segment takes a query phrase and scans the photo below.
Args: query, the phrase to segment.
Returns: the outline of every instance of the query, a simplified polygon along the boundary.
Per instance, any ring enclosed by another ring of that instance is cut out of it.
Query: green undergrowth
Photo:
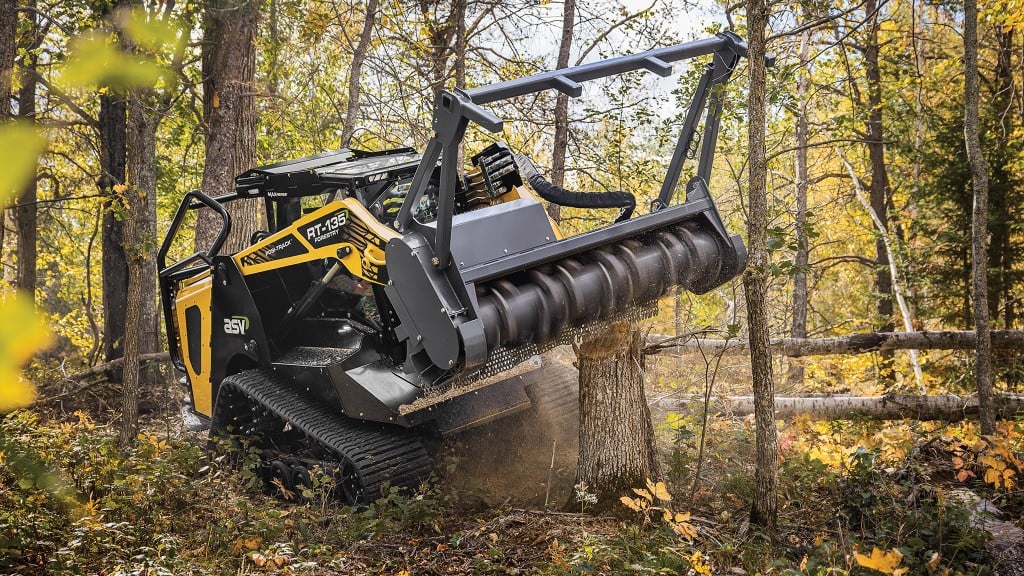
[[[743,422],[719,421],[708,436],[700,482],[694,485],[697,451],[694,420],[671,418],[661,430],[666,448],[666,483],[635,490],[632,509],[617,518],[523,510],[510,503],[495,508],[436,479],[412,494],[388,488],[370,507],[356,510],[331,500],[332,487],[320,481],[296,505],[266,492],[251,469],[254,452],[228,459],[204,437],[143,433],[127,450],[116,446],[114,430],[81,414],[57,421],[24,411],[0,419],[0,574],[743,574],[816,575],[987,574],[981,552],[987,535],[973,528],[968,508],[956,494],[969,489],[1017,514],[1015,482],[1017,444],[965,443],[966,429],[918,429],[895,434],[885,426],[865,423],[796,423],[782,427],[779,534],[775,542],[745,522],[754,489],[748,464],[753,431]],[[995,486],[992,470],[998,472],[1002,486]]]

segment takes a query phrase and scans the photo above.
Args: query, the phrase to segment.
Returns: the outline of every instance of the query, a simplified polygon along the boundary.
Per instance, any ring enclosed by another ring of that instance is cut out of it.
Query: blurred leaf
[[[95,33],[81,36],[73,41],[69,61],[62,67],[62,78],[65,83],[77,86],[107,86],[125,89],[135,87],[152,87],[158,82],[165,71],[161,66],[143,56],[127,54],[120,49],[109,36]]]
[[[162,20],[148,18],[144,12],[140,11],[124,12],[119,24],[127,34],[133,43],[143,48],[156,52],[160,52],[173,45],[177,42],[181,31],[180,28]]]
[[[70,485],[59,475],[51,470],[42,460],[32,447],[8,436],[4,431],[0,429],[0,453],[4,467],[12,474],[19,487],[26,490],[36,488],[42,490],[55,498],[57,502],[69,512],[81,513],[82,509],[77,499],[78,495]]]
[[[45,140],[39,132],[29,123],[19,122],[11,122],[0,126],[0,157],[4,157],[4,169],[0,171],[0,206],[6,206],[9,200],[13,198],[30,179],[34,174],[38,157],[43,151],[45,147]]]
[[[30,404],[34,397],[34,388],[30,382],[24,380],[20,373],[20,367],[29,360],[36,351],[48,345],[52,337],[46,327],[36,316],[33,308],[27,297],[19,296],[9,297],[0,302],[0,318],[5,319],[0,325],[0,415]]]

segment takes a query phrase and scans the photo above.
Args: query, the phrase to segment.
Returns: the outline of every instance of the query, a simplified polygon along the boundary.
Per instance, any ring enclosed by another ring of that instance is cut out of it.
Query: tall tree
[[[979,401],[979,419],[982,434],[992,434],[996,431],[993,398],[992,354],[988,300],[987,250],[988,234],[988,165],[982,152],[979,131],[979,88],[977,24],[978,16],[976,0],[965,0],[964,25],[964,138],[973,184],[974,200],[972,230],[972,271],[974,298],[974,316],[977,339],[975,372]]]
[[[370,47],[375,22],[378,16],[379,0],[369,0],[366,6],[366,13],[358,42],[353,52],[351,66],[348,79],[348,99],[345,117],[342,128],[341,147],[349,147],[354,133],[360,105],[362,70],[363,65]]]
[[[808,299],[807,267],[809,258],[809,249],[807,232],[808,156],[809,130],[808,107],[810,80],[810,52],[811,30],[807,27],[800,35],[795,98],[797,106],[795,133],[795,203],[794,228],[796,249],[794,257],[793,268],[792,315],[791,334],[793,338],[807,338],[807,321]],[[804,365],[799,359],[789,359],[787,378],[790,384],[798,386],[803,384],[804,376]],[[805,6],[804,16],[807,20],[810,12]]]
[[[552,161],[551,182],[557,186],[564,186],[565,165],[568,143],[568,96],[562,92],[557,93],[554,115],[554,135],[552,153]],[[556,65],[559,69],[568,67],[575,24],[576,0],[564,0],[561,35]],[[557,223],[560,219],[560,205],[549,203],[547,208],[549,216]]]
[[[139,401],[142,389],[159,375],[155,369],[143,370],[138,361],[139,354],[154,352],[160,348],[159,316],[157,307],[156,232],[157,176],[157,129],[167,114],[179,86],[179,78],[189,35],[186,26],[174,46],[165,46],[152,50],[125,41],[124,50],[156,60],[161,59],[160,51],[170,51],[170,65],[160,88],[152,86],[137,86],[127,92],[127,186],[121,198],[125,216],[125,249],[128,265],[128,293],[140,295],[127,301],[125,315],[127,328],[124,340],[124,366],[120,440],[123,446],[135,438],[138,426]],[[157,3],[145,3],[141,0],[130,0],[131,12],[125,11],[118,15],[119,21],[124,22],[126,18],[149,21],[162,27],[171,28],[175,4],[173,0]]]
[[[12,84],[15,59],[17,52],[16,36],[17,24],[17,0],[0,0],[0,122],[11,118],[11,106]]]
[[[126,100],[121,90],[106,86],[99,97],[100,167],[98,186],[102,199],[103,217],[101,239],[102,265],[103,343],[104,357],[108,362],[122,356],[126,322],[124,304],[128,299],[128,266],[124,248],[124,229],[123,214],[115,189],[125,184],[127,147],[126,122]],[[125,0],[117,0],[103,15],[107,18],[126,4]]]
[[[37,178],[31,178],[19,197],[15,210],[15,216],[17,227],[17,268],[16,285],[18,289],[28,294],[34,301],[37,273],[37,198],[38,182]],[[28,0],[26,7],[26,20],[28,24],[22,62],[22,79],[18,97],[18,116],[28,122],[36,122],[37,72],[37,59],[36,51],[44,38],[37,21],[36,0]]]
[[[447,64],[454,51],[453,41],[459,30],[458,22],[461,18],[464,23],[465,12],[464,7],[460,15],[459,5],[464,5],[464,0],[452,0],[450,6],[444,15],[439,14],[439,9],[445,0],[419,0],[419,8],[425,25],[429,47],[428,59],[430,68],[429,81],[432,89],[431,93],[435,95],[443,89],[448,78],[448,69]]]
[[[751,512],[751,522],[764,527],[774,537],[777,520],[777,435],[774,414],[774,381],[770,347],[767,301],[767,289],[770,271],[767,248],[767,232],[768,214],[766,180],[767,168],[765,135],[766,129],[766,32],[769,10],[764,0],[747,0],[749,77],[748,94],[748,148],[749,152],[748,205],[748,265],[743,277],[747,309],[756,432],[754,497]]]
[[[204,125],[206,144],[205,161],[202,178],[202,190],[213,197],[234,191],[234,177],[254,165],[256,141],[256,110],[254,97],[255,61],[255,39],[262,0],[206,0],[204,4],[202,55]],[[261,209],[257,199],[235,201],[231,206],[232,231],[223,251],[233,252],[247,246],[252,235],[261,225]],[[220,229],[220,218],[209,210],[201,210],[196,232],[196,246],[200,251],[208,248]]]
[[[17,0],[0,0],[0,124],[11,118],[12,111],[11,107],[12,85],[14,65],[17,52],[16,36],[17,22]],[[6,209],[0,206],[0,261],[2,259],[6,227]],[[4,276],[0,271],[0,279]]]
[[[588,494],[595,496],[594,510],[605,509],[616,504],[622,493],[645,485],[647,479],[657,479],[660,473],[656,456],[653,425],[644,392],[644,355],[641,348],[643,338],[637,326],[629,322],[620,322],[581,345],[578,350],[580,413],[580,447],[577,469],[577,483],[585,486]]]
[[[866,33],[861,51],[864,59],[868,114],[866,125],[866,137],[871,171],[870,194],[870,205],[878,220],[880,228],[875,239],[875,288],[877,299],[878,330],[888,332],[893,330],[893,318],[892,279],[889,268],[889,254],[886,248],[884,236],[889,230],[890,183],[885,157],[885,144],[883,128],[883,107],[879,33],[881,4],[876,0],[866,0],[864,6],[866,21]],[[881,376],[890,382],[894,376],[892,372],[892,352],[879,354],[882,359]]]
[[[989,309],[990,323],[998,323],[1001,316],[1004,329],[1012,329],[1016,314],[1014,286],[1022,276],[1019,266],[1021,249],[1020,240],[1014,233],[1018,223],[1023,184],[1019,168],[1022,151],[1019,137],[1015,132],[1020,130],[1019,89],[1014,74],[1017,64],[1015,60],[1015,28],[1008,26],[1000,30],[996,25],[995,66],[988,83],[992,92],[989,101],[989,123],[979,120],[979,132],[986,135],[985,149],[987,153],[986,162],[990,169],[988,185],[989,241],[987,249],[987,264],[989,271]]]

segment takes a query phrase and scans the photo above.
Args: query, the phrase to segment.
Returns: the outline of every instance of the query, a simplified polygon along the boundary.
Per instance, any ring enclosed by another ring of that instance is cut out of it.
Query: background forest
[[[152,363],[91,372],[94,365],[165,350],[156,287],[155,252],[184,193],[195,188],[213,195],[231,191],[235,174],[256,166],[344,147],[372,150],[425,145],[434,94],[441,88],[475,86],[734,30],[747,37],[745,5],[692,4],[674,0],[631,2],[222,0],[191,2],[0,0],[0,144],[8,174],[0,176],[0,283],[10,295],[0,309],[0,369],[24,363],[35,386],[36,404],[0,420],[0,571],[19,573],[567,573],[987,574],[986,531],[973,514],[979,498],[1019,518],[1024,502],[1017,488],[1024,424],[1010,419],[985,437],[970,423],[795,419],[779,423],[780,533],[763,535],[743,521],[752,499],[753,425],[741,417],[714,417],[677,399],[750,392],[751,366],[742,356],[673,347],[647,359],[648,397],[673,400],[654,412],[666,484],[651,485],[615,517],[529,512],[549,503],[481,495],[479,484],[435,485],[416,495],[391,493],[367,510],[344,509],[310,493],[300,507],[260,494],[253,477],[205,451],[205,439],[184,434],[176,412],[184,390]],[[766,35],[774,66],[767,69],[767,319],[772,337],[817,338],[872,332],[973,329],[975,320],[971,279],[972,178],[964,143],[964,5],[954,2],[906,0],[770,2]],[[507,121],[500,139],[531,156],[551,181],[574,190],[629,190],[644,208],[656,196],[702,65],[689,65],[667,80],[637,72],[585,85],[583,98],[570,100],[547,92],[501,104],[494,111]],[[982,0],[978,23],[981,146],[989,168],[988,304],[993,329],[1019,330],[1024,296],[1024,68],[1024,8],[1018,0]],[[931,351],[774,358],[776,391],[783,394],[969,394],[975,389],[973,351]],[[711,189],[730,230],[748,229],[748,63],[744,59],[728,87]],[[672,337],[695,332],[723,340],[748,337],[743,282],[739,278],[706,295],[671,295],[644,330]],[[1002,348],[993,357],[997,391],[1018,393],[1024,368],[1016,350]],[[562,208],[551,212],[569,232],[585,231],[610,214]],[[1,372],[3,411],[27,402],[16,374]],[[216,232],[200,220],[176,256],[185,256]],[[238,247],[261,222],[254,203],[230,240]],[[470,130],[466,152],[482,150],[495,136]],[[552,482],[544,449],[533,466]],[[465,454],[454,447],[445,469],[456,470]],[[585,513],[586,493],[568,493]]]

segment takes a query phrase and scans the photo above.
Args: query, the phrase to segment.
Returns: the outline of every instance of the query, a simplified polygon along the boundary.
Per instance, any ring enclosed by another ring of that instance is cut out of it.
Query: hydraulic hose
[[[531,186],[544,200],[563,206],[582,208],[620,208],[620,214],[614,222],[628,221],[637,205],[633,194],[622,191],[596,192],[580,192],[570,191],[553,184],[541,176],[533,162],[526,156],[522,154],[516,154],[515,160],[522,175]]]

